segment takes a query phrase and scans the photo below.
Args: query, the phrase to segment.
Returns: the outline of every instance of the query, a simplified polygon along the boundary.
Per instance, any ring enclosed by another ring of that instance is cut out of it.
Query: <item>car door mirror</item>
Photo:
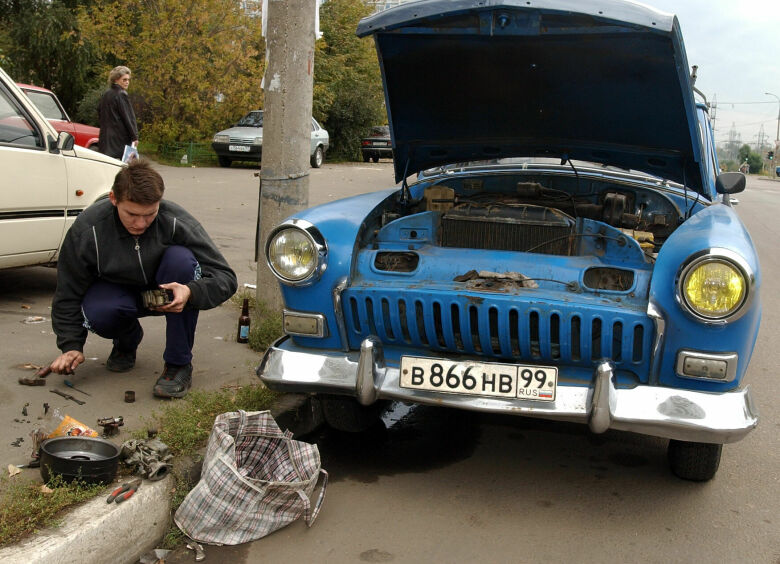
[[[716,180],[716,191],[720,194],[735,194],[744,191],[746,184],[746,179],[744,174],[739,172],[726,172],[719,175]]]
[[[75,138],[69,133],[64,131],[59,133],[56,143],[57,152],[65,150],[69,151],[73,149],[75,142]]]

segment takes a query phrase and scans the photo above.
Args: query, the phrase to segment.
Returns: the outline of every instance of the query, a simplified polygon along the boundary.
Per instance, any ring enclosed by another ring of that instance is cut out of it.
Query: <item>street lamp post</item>
[[[775,148],[776,154],[779,149],[778,145],[780,145],[780,97],[773,93],[765,92],[765,96],[766,95],[774,96],[778,101],[779,106],[778,107],[777,129],[776,133]]]

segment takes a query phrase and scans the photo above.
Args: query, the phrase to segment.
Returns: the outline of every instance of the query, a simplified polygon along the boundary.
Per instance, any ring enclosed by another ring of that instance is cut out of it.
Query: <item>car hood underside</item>
[[[470,0],[428,0],[409,4],[364,18],[358,26],[358,36],[374,35],[381,66],[394,149],[396,180],[437,165],[514,156],[551,156],[596,162],[646,172],[681,183],[702,192],[702,159],[692,86],[677,18],[636,4],[613,0],[590,1],[586,6],[567,0],[533,2]]]

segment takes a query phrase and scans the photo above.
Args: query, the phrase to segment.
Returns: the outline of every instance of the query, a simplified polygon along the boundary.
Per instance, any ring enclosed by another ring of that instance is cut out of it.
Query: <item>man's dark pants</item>
[[[87,292],[82,303],[82,309],[88,329],[102,337],[113,340],[114,346],[124,352],[134,351],[142,339],[142,330],[138,318],[162,314],[145,309],[141,303],[140,292],[150,288],[140,288],[120,285],[99,280],[92,285]],[[166,345],[163,357],[166,363],[176,365],[185,365],[191,362],[194,339],[198,316],[198,309],[185,308],[181,313],[165,313],[166,321]],[[155,275],[156,285],[173,282],[185,284],[199,277],[199,264],[190,250],[181,246],[170,246],[165,252]]]

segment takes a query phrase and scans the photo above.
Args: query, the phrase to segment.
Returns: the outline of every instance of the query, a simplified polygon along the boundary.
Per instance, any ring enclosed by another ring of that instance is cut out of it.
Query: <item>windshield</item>
[[[63,120],[65,121],[69,120],[52,95],[44,92],[26,90],[25,92],[30,100],[34,103],[47,119]]]
[[[421,176],[433,176],[445,171],[457,169],[478,168],[497,166],[515,167],[519,165],[525,168],[563,167],[571,169],[572,165],[577,169],[594,169],[611,171],[646,177],[655,180],[663,180],[663,178],[641,171],[625,169],[594,162],[576,160],[568,161],[562,164],[561,159],[546,157],[514,157],[510,158],[504,158],[455,163],[429,169],[421,172]]]
[[[252,111],[238,121],[237,126],[252,127],[263,127],[263,111]]]

